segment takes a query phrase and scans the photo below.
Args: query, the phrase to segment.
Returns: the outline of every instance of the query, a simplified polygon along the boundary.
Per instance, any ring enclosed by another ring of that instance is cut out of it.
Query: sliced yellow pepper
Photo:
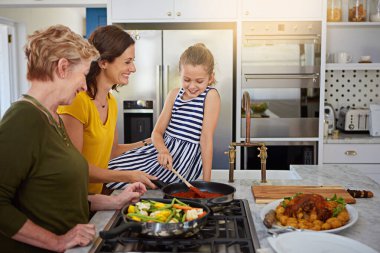
[[[136,216],[131,216],[130,218],[135,221],[136,221],[140,222],[141,220],[142,219]]]
[[[130,213],[135,213],[136,209],[134,205],[130,205],[128,208],[127,212]]]
[[[165,209],[166,210],[158,211],[155,213],[154,213],[152,217],[154,217],[154,218],[163,222],[165,222],[167,218],[171,215],[171,210]]]
[[[160,202],[156,202],[154,205],[155,208],[161,208],[165,206],[165,204]]]

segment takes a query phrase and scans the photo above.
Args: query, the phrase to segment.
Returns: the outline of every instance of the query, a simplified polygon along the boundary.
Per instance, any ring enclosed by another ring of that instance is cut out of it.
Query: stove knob
[[[349,129],[352,130],[354,129],[354,125],[353,124],[349,124]]]

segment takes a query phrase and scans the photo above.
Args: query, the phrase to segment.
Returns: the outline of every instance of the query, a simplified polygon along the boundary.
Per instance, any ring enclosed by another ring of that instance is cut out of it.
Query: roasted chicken
[[[285,208],[284,215],[287,215],[289,217],[296,217],[301,209],[304,213],[311,213],[315,209],[317,216],[318,220],[325,221],[332,216],[333,212],[332,209],[327,200],[324,199],[321,195],[313,194],[301,194],[296,196],[287,204]]]

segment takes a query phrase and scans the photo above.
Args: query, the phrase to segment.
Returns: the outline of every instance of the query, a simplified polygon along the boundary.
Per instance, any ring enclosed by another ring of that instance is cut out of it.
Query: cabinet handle
[[[167,16],[172,16],[172,12],[168,11],[170,12],[167,12]]]
[[[357,154],[357,152],[353,150],[347,150],[349,151],[345,151],[345,155],[350,156],[356,156]]]
[[[181,12],[177,12],[176,14],[177,16],[181,16]]]

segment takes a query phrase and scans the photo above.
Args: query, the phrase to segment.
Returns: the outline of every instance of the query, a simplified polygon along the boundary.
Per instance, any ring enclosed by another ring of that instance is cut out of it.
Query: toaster
[[[342,108],[339,113],[338,121],[337,124],[337,128],[338,128],[345,131],[368,131],[369,129],[369,109],[365,108]]]
[[[370,104],[370,112],[369,123],[369,127],[370,135],[373,136],[380,136],[380,104]]]

